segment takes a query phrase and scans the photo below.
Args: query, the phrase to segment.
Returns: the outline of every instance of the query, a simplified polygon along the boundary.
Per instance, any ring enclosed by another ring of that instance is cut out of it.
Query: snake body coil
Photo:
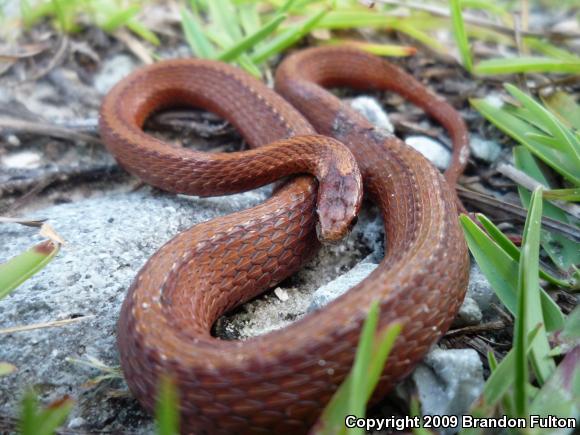
[[[115,86],[102,105],[100,127],[108,148],[124,167],[144,180],[169,191],[202,195],[230,193],[263,184],[285,175],[308,172],[320,179],[319,189],[311,176],[294,177],[262,205],[191,227],[164,245],[145,265],[131,286],[122,308],[118,333],[121,362],[130,389],[147,409],[153,409],[160,375],[170,372],[179,390],[182,431],[197,433],[304,433],[309,429],[351,368],[362,324],[373,300],[381,301],[380,330],[397,321],[403,325],[374,397],[379,397],[411,371],[433,343],[447,330],[464,296],[468,274],[467,252],[457,220],[456,198],[449,185],[427,160],[396,138],[379,131],[325,90],[329,86],[394,90],[424,109],[448,129],[454,145],[453,162],[445,177],[453,186],[467,159],[467,131],[456,111],[405,73],[379,58],[348,48],[314,48],[289,56],[277,71],[276,89],[287,101],[241,71],[216,62],[195,60],[165,61],[138,71]],[[317,250],[316,225],[321,239],[335,240],[346,232],[360,205],[360,178],[350,152],[328,135],[345,144],[356,158],[366,191],[379,206],[385,222],[387,256],[370,276],[334,302],[286,328],[241,342],[220,340],[211,336],[211,326],[220,315],[270,288],[300,268]],[[143,122],[154,110],[185,104],[212,110],[232,122],[254,150],[241,153],[208,155],[167,145],[141,132]]]

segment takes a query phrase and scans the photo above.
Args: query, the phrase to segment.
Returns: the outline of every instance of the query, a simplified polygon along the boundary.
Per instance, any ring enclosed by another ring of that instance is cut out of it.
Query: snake
[[[286,57],[276,71],[274,89],[235,66],[205,59],[173,59],[142,67],[117,83],[103,100],[98,121],[103,141],[122,167],[148,183],[166,191],[199,196],[231,194],[279,180],[270,198],[255,207],[194,225],[167,242],[146,262],[130,286],[121,308],[117,336],[121,367],[130,390],[146,410],[153,411],[162,378],[170,376],[179,399],[180,430],[184,433],[205,434],[307,433],[351,370],[362,326],[372,304],[379,303],[378,335],[397,322],[401,328],[371,401],[380,399],[412,370],[436,341],[447,331],[465,295],[470,261],[458,221],[458,202],[454,187],[468,160],[468,132],[460,114],[448,103],[391,62],[354,48],[333,46],[303,49]],[[212,335],[212,326],[221,315],[261,294],[300,269],[324,243],[334,243],[354,226],[364,186],[364,195],[378,206],[384,222],[386,255],[376,269],[361,282],[317,312],[310,313],[285,328],[244,340],[222,340]],[[447,130],[453,146],[451,163],[444,176],[419,153],[392,134],[374,126],[328,90],[339,86],[364,91],[393,91],[424,110]],[[211,111],[231,122],[251,149],[229,153],[202,152],[168,143],[143,131],[144,122],[157,111],[178,107],[193,107]]]

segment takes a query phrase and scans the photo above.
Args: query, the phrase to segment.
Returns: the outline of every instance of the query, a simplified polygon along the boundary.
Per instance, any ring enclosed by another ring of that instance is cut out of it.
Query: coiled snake
[[[189,433],[306,433],[351,368],[362,323],[373,300],[380,301],[381,329],[396,321],[403,325],[374,397],[380,397],[407,374],[450,325],[464,296],[468,277],[468,255],[457,220],[456,197],[452,189],[467,160],[467,130],[457,111],[406,73],[380,58],[350,48],[310,48],[288,57],[276,71],[276,93],[235,67],[207,60],[170,60],[140,69],[116,85],[102,104],[100,126],[103,140],[122,166],[147,182],[167,191],[198,195],[217,195],[249,189],[291,174],[313,173],[320,181],[320,189],[313,177],[302,175],[292,178],[260,206],[196,225],[167,242],[142,268],[126,296],[118,323],[118,343],[123,371],[130,389],[146,408],[152,410],[161,373],[171,373],[179,392],[182,430]],[[347,232],[360,205],[361,179],[353,155],[362,175],[365,192],[379,206],[385,223],[387,255],[375,271],[359,284],[320,311],[310,314],[284,329],[244,341],[224,341],[211,336],[211,327],[219,316],[276,284],[294,272],[316,252],[320,240],[335,241]],[[452,163],[444,177],[422,156],[395,137],[378,130],[324,88],[337,86],[395,91],[422,108],[448,130],[454,146]],[[143,122],[155,111],[180,104],[208,109],[229,120],[241,133],[253,150],[228,154],[206,153],[171,146],[142,132]]]

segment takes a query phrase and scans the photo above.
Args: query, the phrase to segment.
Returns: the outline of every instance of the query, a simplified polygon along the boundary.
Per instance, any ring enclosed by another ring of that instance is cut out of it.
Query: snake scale
[[[118,327],[118,341],[121,363],[129,387],[145,408],[153,410],[160,375],[171,374],[180,398],[181,428],[184,433],[306,433],[351,368],[361,328],[372,301],[380,301],[380,330],[397,321],[403,325],[373,398],[379,398],[407,374],[449,327],[465,294],[468,276],[468,254],[457,220],[457,201],[453,187],[468,158],[468,131],[456,110],[409,75],[383,59],[346,47],[309,48],[287,57],[277,70],[275,92],[237,68],[213,61],[190,59],[164,61],[140,69],[118,83],[105,98],[100,112],[100,130],[107,147],[125,169],[149,183],[167,191],[197,195],[217,195],[246,190],[296,173],[265,202],[256,207],[198,224],[177,235],[148,260],[132,284],[123,304]],[[298,270],[316,251],[321,241],[334,241],[348,232],[361,203],[361,173],[365,194],[378,205],[384,220],[387,254],[375,271],[337,300],[283,329],[243,341],[224,341],[211,336],[211,327],[219,316],[265,291]],[[444,177],[422,156],[392,135],[379,130],[325,89],[338,86],[366,90],[392,90],[418,106],[446,127],[454,146],[452,162]],[[212,111],[230,121],[253,149],[234,153],[206,153],[172,146],[141,131],[144,121],[154,112],[174,106],[194,106]]]

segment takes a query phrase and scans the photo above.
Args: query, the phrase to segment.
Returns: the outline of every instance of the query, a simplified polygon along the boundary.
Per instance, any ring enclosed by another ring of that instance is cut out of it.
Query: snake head
[[[316,228],[318,239],[323,243],[336,243],[350,233],[357,220],[357,216],[361,206],[363,189],[361,175],[356,162],[346,170],[332,167],[320,181],[319,186],[317,207],[318,221]]]

